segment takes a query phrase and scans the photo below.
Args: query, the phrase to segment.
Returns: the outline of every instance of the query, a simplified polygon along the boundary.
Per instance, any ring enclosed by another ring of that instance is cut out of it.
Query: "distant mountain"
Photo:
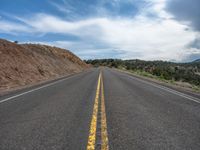
[[[75,55],[69,51],[64,49],[49,46],[45,45],[33,44],[17,44],[17,42],[11,42],[1,39],[0,40],[0,91],[25,85],[28,85],[47,80],[52,79],[77,72],[79,72],[87,68],[88,65]]]
[[[192,62],[200,62],[200,59],[197,59]]]

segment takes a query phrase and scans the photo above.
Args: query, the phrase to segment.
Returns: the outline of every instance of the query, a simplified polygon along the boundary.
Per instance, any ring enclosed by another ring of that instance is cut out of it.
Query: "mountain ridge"
[[[197,59],[192,62],[200,62],[200,59]]]

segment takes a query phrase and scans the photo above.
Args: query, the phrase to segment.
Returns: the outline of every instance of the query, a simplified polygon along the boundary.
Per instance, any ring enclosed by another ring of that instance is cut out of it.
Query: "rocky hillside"
[[[0,91],[3,91],[7,89],[11,89],[22,86],[32,84],[43,81],[60,77],[61,76],[67,75],[78,72],[82,71],[87,68],[87,65],[79,58],[75,55],[69,51],[64,49],[44,45],[32,44],[18,44],[4,40],[0,39]]]

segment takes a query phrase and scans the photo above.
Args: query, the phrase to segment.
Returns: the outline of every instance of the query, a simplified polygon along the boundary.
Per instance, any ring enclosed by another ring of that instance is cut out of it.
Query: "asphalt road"
[[[31,88],[0,97],[0,150],[76,150],[93,149],[88,147],[88,144],[94,143],[96,149],[125,150],[200,150],[200,99],[176,91],[132,76],[118,71],[106,68],[94,69],[37,87]]]

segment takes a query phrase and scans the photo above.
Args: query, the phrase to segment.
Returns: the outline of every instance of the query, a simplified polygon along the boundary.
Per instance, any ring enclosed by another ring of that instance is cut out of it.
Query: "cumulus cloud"
[[[181,61],[183,57],[185,46],[188,42],[193,40],[195,36],[195,32],[184,30],[187,26],[180,24],[176,21],[167,19],[162,21],[158,20],[152,20],[148,18],[141,16],[136,17],[134,20],[125,18],[126,19],[121,19],[98,18],[94,18],[80,21],[72,22],[66,21],[54,16],[49,15],[45,14],[38,14],[31,19],[23,19],[24,22],[33,28],[38,32],[50,32],[64,34],[71,34],[80,37],[81,41],[71,42],[71,43],[63,41],[63,43],[59,42],[53,43],[58,46],[65,44],[65,48],[70,48],[75,51],[76,50],[80,51],[79,54],[81,54],[88,50],[88,55],[93,50],[96,54],[98,50],[98,52],[103,53],[106,51],[120,50],[120,54],[121,58],[129,58],[152,59],[158,59],[169,60],[176,59],[177,61]],[[123,51],[123,55],[121,54]]]

